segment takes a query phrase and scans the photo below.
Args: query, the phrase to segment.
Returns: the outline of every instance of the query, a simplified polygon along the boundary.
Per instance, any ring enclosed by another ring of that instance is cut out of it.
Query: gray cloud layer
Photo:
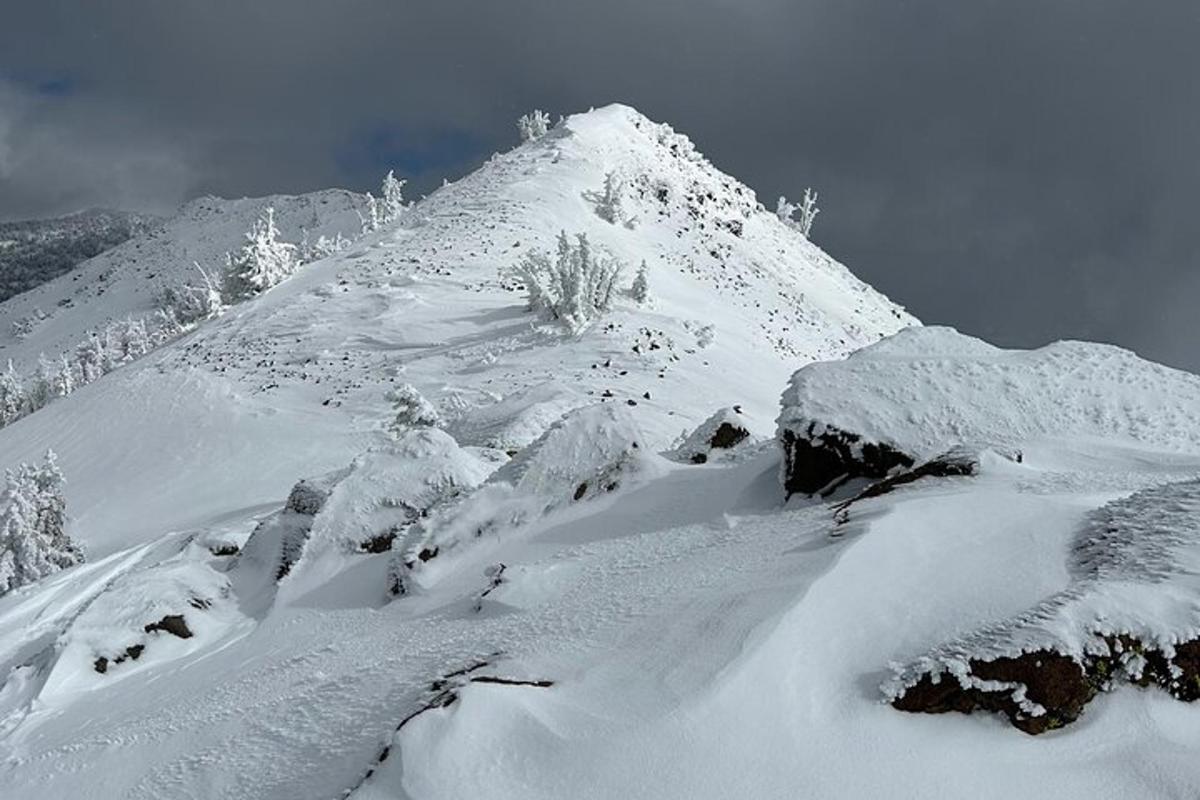
[[[1200,371],[1195,308],[1200,304],[1199,241],[1193,200],[1200,192],[1200,11],[1190,0],[1138,3],[1131,0],[610,0],[604,2],[328,0],[40,2],[4,11],[0,37],[0,217],[46,214],[98,203],[163,208],[202,191],[234,195],[374,184],[385,160],[401,163],[421,187],[462,172],[513,141],[512,119],[535,104],[562,113],[621,99],[691,135],[718,165],[757,188],[763,200],[817,186],[825,207],[813,238],[928,322],[945,322],[1004,344],[1033,345],[1064,336],[1117,342],[1159,360]]]

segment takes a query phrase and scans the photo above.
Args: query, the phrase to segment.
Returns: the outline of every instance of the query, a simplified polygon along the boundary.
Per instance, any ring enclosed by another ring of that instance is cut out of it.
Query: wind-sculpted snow
[[[1159,684],[1177,698],[1188,700],[1200,698],[1200,525],[1200,479],[1146,489],[1092,512],[1069,551],[1070,585],[1023,614],[939,646],[928,655],[900,668],[884,687],[885,696],[903,710],[968,711],[975,707],[1005,711],[1020,728],[1035,733],[1074,721],[1094,692],[1111,688],[1117,683]],[[1062,708],[1042,697],[1050,694],[1044,674],[1061,656],[1073,663],[1072,680],[1079,686],[1069,708]],[[1001,664],[1016,665],[1022,658],[1034,664],[1021,681],[996,681],[978,677]],[[1011,697],[1016,707],[1004,705]]]
[[[612,404],[598,404],[570,411],[538,438],[492,474],[480,488],[442,503],[411,528],[393,563],[391,585],[393,593],[402,594],[410,588],[410,576],[425,563],[443,556],[480,538],[502,538],[564,506],[627,488],[626,484],[653,476],[655,457],[646,450],[644,434],[628,411]]]
[[[277,597],[285,601],[318,587],[342,566],[350,553],[388,553],[399,538],[433,508],[477,486],[506,458],[501,454],[462,450],[449,435],[432,427],[409,430],[395,444],[374,449],[356,458],[350,466],[316,479],[302,481],[294,487],[284,508],[258,525],[238,559],[239,593],[244,597]],[[384,586],[379,586],[379,597],[384,597]]]

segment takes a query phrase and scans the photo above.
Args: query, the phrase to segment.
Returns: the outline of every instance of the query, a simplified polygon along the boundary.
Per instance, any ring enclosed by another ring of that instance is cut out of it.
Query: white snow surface
[[[943,643],[1016,617],[1074,584],[1072,547],[1097,508],[1140,490],[1200,476],[1195,380],[1112,349],[1070,344],[1027,353],[1000,351],[945,331],[907,331],[843,362],[836,360],[916,321],[855,278],[695,154],[684,139],[623,106],[581,114],[418,203],[396,224],[323,261],[165,348],[0,431],[0,467],[56,449],[68,480],[71,533],[89,549],[89,562],[0,597],[0,796],[51,798],[644,798],[1190,797],[1200,793],[1200,711],[1155,692],[1121,691],[1098,698],[1074,726],[1033,740],[992,717],[902,715],[879,701],[890,663],[910,663]],[[979,476],[922,480],[852,506],[840,526],[827,503],[783,500],[776,443],[751,443],[705,465],[681,464],[656,454],[724,406],[740,405],[751,433],[769,435],[788,376],[814,360],[810,414],[922,448],[947,439],[1020,441],[1023,463],[984,454]],[[577,338],[524,311],[521,293],[502,288],[497,274],[529,247],[550,247],[560,229],[587,234],[631,266],[647,259],[652,303],[624,302]],[[437,406],[446,426],[389,438],[387,389],[407,382]],[[970,374],[1008,400],[994,363],[1028,392],[1030,408],[1100,409],[1089,421],[1063,411],[1054,426],[984,402],[961,385]],[[589,198],[611,170],[647,192],[624,199],[621,225],[601,220]],[[181,614],[195,635],[184,639],[145,626]],[[304,477],[318,502],[284,510],[289,491]],[[416,556],[405,595],[388,594],[398,563]],[[364,537],[395,529],[392,551],[363,552]],[[288,541],[299,555],[281,579],[274,559]],[[924,375],[925,396],[904,396],[904,375]],[[145,648],[100,674],[93,659]],[[1080,399],[1100,376],[1107,382],[1093,406]],[[448,544],[454,544],[421,561],[417,544]],[[960,399],[988,414],[951,408]]]

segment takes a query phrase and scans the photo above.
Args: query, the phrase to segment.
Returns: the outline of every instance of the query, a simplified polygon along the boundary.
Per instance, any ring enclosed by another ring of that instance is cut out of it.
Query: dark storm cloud
[[[98,202],[163,207],[202,191],[238,196],[342,184],[365,189],[391,164],[424,190],[514,143],[513,117],[536,105],[558,114],[621,99],[689,134],[718,165],[756,188],[764,202],[816,186],[825,206],[813,238],[928,322],[946,322],[1005,344],[1033,345],[1064,336],[1114,341],[1169,363],[1200,369],[1194,309],[1200,304],[1200,244],[1194,199],[1200,192],[1200,8],[1188,0],[1141,3],[1118,0],[765,0],[455,1],[413,3],[382,0],[209,2],[42,2],[6,12],[0,34],[0,217],[51,213]]]

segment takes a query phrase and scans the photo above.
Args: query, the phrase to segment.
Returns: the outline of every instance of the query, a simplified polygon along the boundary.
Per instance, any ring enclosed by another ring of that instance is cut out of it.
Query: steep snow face
[[[189,202],[175,216],[83,263],[69,273],[0,304],[0,364],[10,358],[21,371],[28,372],[41,354],[51,358],[72,350],[90,332],[126,316],[143,317],[157,310],[157,297],[164,289],[201,281],[194,264],[211,271],[224,269],[225,252],[236,251],[259,212],[269,206],[275,207],[277,222],[286,239],[299,242],[306,229],[314,242],[320,235],[354,234],[361,228],[357,212],[364,208],[364,197],[349,192],[331,190],[296,196],[281,195],[233,200],[205,197]]]
[[[390,411],[385,394],[399,384],[411,384],[435,405],[460,445],[518,450],[570,409],[598,402],[619,403],[631,411],[651,450],[664,448],[722,406],[741,405],[749,430],[769,434],[781,383],[803,362],[838,357],[916,321],[755,202],[752,192],[705,161],[685,138],[622,105],[573,117],[541,138],[494,157],[478,171],[420,201],[396,223],[330,258],[304,266],[294,277],[171,345],[0,431],[0,467],[39,456],[48,445],[61,454],[75,534],[98,555],[173,531],[272,507],[301,477],[343,467],[367,447],[382,442]],[[219,237],[209,229],[227,216],[202,204],[155,238],[141,262],[123,262],[121,288],[92,289],[22,343],[10,343],[7,352],[28,357],[54,352],[100,319],[147,306],[159,274],[185,275],[202,242],[207,263],[236,242],[263,201],[249,202]],[[627,264],[614,309],[578,336],[527,310],[525,293],[501,275],[531,249],[552,251],[559,231],[587,234],[593,247]],[[620,214],[600,216],[595,197],[610,172],[621,177]],[[309,199],[279,215],[285,237],[312,220]],[[353,196],[332,194],[330,220],[356,219]],[[646,261],[649,297],[642,303],[627,295],[641,261]],[[105,269],[99,261],[72,273],[80,281]],[[73,296],[61,280],[44,290]],[[138,252],[133,241],[112,253]],[[5,304],[3,322],[19,311]],[[41,302],[34,291],[22,303]]]
[[[865,442],[887,445],[919,461],[938,455],[956,444],[970,447],[1019,446],[1057,438],[1092,438],[1195,453],[1200,451],[1200,377],[1142,360],[1129,351],[1106,345],[1071,341],[1057,342],[1034,351],[1002,350],[947,328],[913,328],[854,354],[844,361],[812,364],[797,371],[783,397],[780,431],[805,432],[815,423],[817,435],[826,426],[861,437]]]

